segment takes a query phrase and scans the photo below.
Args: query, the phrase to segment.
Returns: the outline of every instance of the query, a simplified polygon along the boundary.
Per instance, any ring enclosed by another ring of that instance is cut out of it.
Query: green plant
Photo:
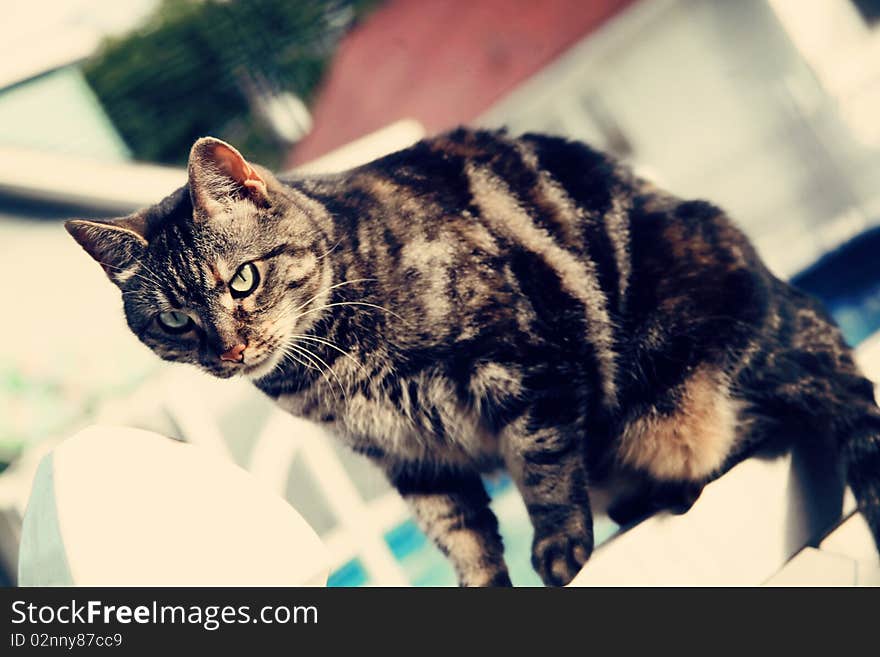
[[[141,28],[123,37],[108,40],[94,57],[83,64],[85,74],[111,119],[137,159],[172,164],[184,164],[189,146],[199,136],[214,135],[234,142],[253,159],[277,167],[289,145],[281,142],[255,109],[255,97],[261,93],[290,92],[309,102],[342,33],[377,2],[373,0],[335,1],[324,0],[165,0]]]

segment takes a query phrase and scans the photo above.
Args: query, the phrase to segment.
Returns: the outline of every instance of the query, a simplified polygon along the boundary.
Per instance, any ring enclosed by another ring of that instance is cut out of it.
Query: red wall
[[[294,150],[288,164],[300,164],[399,119],[416,118],[431,132],[468,122],[620,10],[634,0],[389,0],[344,38],[313,107],[314,129]]]

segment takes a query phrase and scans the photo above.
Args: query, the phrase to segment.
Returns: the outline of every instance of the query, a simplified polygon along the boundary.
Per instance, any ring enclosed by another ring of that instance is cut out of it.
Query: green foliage
[[[119,131],[137,159],[173,164],[184,164],[190,144],[199,136],[212,135],[232,141],[253,159],[275,167],[282,161],[287,146],[280,143],[252,106],[253,89],[291,92],[308,102],[313,95],[338,40],[345,28],[376,4],[375,0],[336,1],[324,0],[165,0],[140,30],[105,43],[99,53],[84,64],[84,73]]]

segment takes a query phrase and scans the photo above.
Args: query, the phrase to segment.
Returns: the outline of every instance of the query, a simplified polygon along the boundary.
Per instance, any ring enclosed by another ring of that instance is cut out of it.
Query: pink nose
[[[219,356],[221,361],[238,362],[243,362],[244,358],[244,352],[247,346],[246,344],[237,344],[226,351]]]

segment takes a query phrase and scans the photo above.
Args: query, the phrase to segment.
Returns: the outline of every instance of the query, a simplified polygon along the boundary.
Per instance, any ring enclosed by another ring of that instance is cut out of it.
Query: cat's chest
[[[445,462],[464,466],[496,461],[497,449],[496,438],[487,431],[474,410],[461,404],[453,392],[451,384],[442,379],[428,377],[393,382],[382,386],[360,387],[343,391],[318,388],[279,396],[276,401],[281,408],[292,414],[322,424],[356,451],[397,460]]]

